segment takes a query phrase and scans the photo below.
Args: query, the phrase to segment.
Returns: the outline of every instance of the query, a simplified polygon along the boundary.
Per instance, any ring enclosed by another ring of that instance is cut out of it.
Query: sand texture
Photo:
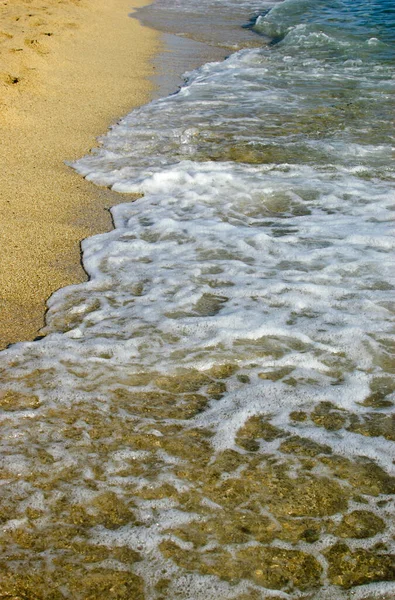
[[[132,7],[142,6],[142,0],[0,0],[0,220],[0,349],[10,343],[34,337],[42,326],[46,299],[59,287],[84,280],[85,275],[80,264],[80,239],[111,228],[111,218],[106,208],[120,201],[122,197],[107,190],[102,190],[80,178],[63,162],[83,156],[96,144],[95,139],[118,117],[149,99],[152,85],[148,79],[153,69],[150,59],[159,49],[160,42],[156,32],[140,25],[137,20],[128,17]]]

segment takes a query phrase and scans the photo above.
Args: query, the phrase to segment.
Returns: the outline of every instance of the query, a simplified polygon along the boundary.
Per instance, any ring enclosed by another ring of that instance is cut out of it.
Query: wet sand
[[[104,189],[100,189],[76,175],[63,161],[79,158],[95,145],[97,136],[103,133],[111,122],[134,107],[149,101],[153,85],[149,78],[153,71],[151,59],[160,48],[160,40],[156,32],[139,24],[138,20],[128,18],[131,8],[143,5],[144,0],[60,0],[50,3],[43,0],[0,0],[0,213],[1,217],[0,240],[0,348],[17,341],[34,338],[43,324],[46,299],[59,287],[82,281],[86,276],[80,264],[80,240],[111,228],[111,219],[107,208],[121,201],[123,196]]]

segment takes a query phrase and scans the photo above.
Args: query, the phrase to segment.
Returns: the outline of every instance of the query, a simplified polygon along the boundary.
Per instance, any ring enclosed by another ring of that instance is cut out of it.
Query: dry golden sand
[[[83,280],[85,275],[80,265],[79,240],[111,228],[110,214],[105,209],[119,201],[119,196],[107,190],[102,190],[80,178],[63,162],[80,157],[95,145],[95,138],[106,130],[112,120],[148,100],[152,86],[148,79],[153,69],[149,59],[160,49],[157,33],[140,25],[137,20],[127,17],[132,8],[143,5],[145,0],[0,0],[0,136],[1,158],[0,181],[0,312],[0,348],[12,342],[34,337],[42,326],[46,300],[52,292],[62,286]]]

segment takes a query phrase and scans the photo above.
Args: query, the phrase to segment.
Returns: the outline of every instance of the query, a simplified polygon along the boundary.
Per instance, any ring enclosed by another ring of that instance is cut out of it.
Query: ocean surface
[[[149,23],[159,19],[165,30],[229,49],[229,57],[186,74],[184,87],[127,115],[101,139],[100,147],[72,165],[85,178],[119,192],[142,195],[112,208],[115,230],[83,241],[83,263],[91,281],[60,290],[50,298],[43,339],[14,345],[0,354],[1,475],[0,514],[1,522],[0,597],[13,599],[242,600],[278,599],[351,600],[394,599],[395,390],[394,331],[394,169],[392,156],[395,78],[395,8],[392,0],[286,0],[279,2],[221,0],[160,0],[140,17]]]

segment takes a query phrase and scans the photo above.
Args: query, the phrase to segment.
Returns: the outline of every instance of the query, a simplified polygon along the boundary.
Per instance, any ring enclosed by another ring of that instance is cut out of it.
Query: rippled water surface
[[[211,63],[188,75],[181,91],[132,112],[102,138],[101,147],[73,165],[86,178],[120,192],[144,194],[136,201],[114,207],[114,231],[83,241],[83,261],[91,281],[59,291],[50,300],[44,339],[12,346],[0,355],[2,437],[0,598],[40,600],[114,598],[160,600],[295,598],[325,600],[394,598],[394,440],[394,239],[392,225],[395,203],[392,155],[395,69],[395,19],[393,2],[366,0],[288,0],[237,4],[245,23],[253,17],[256,38],[263,46],[239,50],[222,63]],[[231,1],[201,3],[199,7],[163,0],[159,7],[169,15],[199,13],[199,24],[211,10],[227,23],[237,10]]]

